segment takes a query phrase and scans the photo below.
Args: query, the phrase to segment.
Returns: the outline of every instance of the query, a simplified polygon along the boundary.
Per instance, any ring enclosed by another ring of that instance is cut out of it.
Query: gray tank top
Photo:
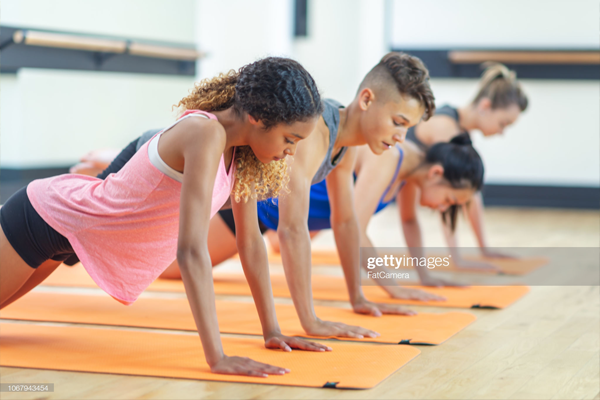
[[[318,183],[324,180],[326,177],[340,161],[348,148],[343,147],[336,156],[332,160],[332,151],[337,135],[340,122],[340,117],[339,108],[344,106],[340,103],[331,99],[323,99],[324,107],[324,111],[322,115],[325,123],[329,129],[329,144],[326,156],[312,180],[312,184]],[[136,151],[138,150],[157,133],[163,129],[154,129],[146,132],[139,138],[136,147]]]
[[[459,124],[459,115],[457,109],[449,105],[445,105],[435,110],[435,115],[445,115],[450,117],[454,119]],[[415,125],[407,130],[406,139],[416,144],[421,149],[426,151],[429,148],[417,138],[415,134]],[[460,134],[465,133],[469,133],[465,130],[461,128]]]
[[[313,185],[324,180],[327,176],[340,161],[344,155],[348,147],[342,147],[338,154],[332,158],[332,153],[337,135],[340,122],[340,117],[339,108],[343,107],[342,104],[332,99],[323,99],[324,107],[324,111],[322,115],[325,123],[329,129],[329,144],[326,156],[312,180]]]

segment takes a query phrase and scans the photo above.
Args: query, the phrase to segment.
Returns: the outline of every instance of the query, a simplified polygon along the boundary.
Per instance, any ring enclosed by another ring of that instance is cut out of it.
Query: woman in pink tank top
[[[262,376],[287,373],[286,369],[256,362],[246,358],[226,356],[223,351],[217,322],[211,264],[207,246],[209,221],[231,194],[241,260],[262,321],[266,347],[289,351],[293,348],[316,351],[330,350],[327,346],[283,336],[277,323],[269,277],[267,255],[256,217],[256,201],[286,192],[287,172],[286,156],[294,154],[297,143],[313,132],[322,109],[319,93],[312,78],[304,68],[295,61],[283,58],[268,58],[200,83],[177,105],[186,110],[177,121],[148,141],[119,172],[108,176],[106,180],[80,175],[63,175],[35,181],[9,199],[0,210],[2,233],[0,237],[0,309],[28,292],[52,272],[68,254],[76,254],[99,287],[123,304],[131,304],[152,281],[176,258],[208,363],[214,373]]]

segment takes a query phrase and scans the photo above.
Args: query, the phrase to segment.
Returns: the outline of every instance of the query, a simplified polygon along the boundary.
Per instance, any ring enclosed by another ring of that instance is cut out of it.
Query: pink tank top
[[[155,137],[143,145],[118,173],[109,175],[105,180],[81,175],[69,174],[33,181],[27,186],[27,194],[34,208],[49,225],[68,239],[86,270],[99,287],[123,304],[130,305],[176,258],[178,236],[181,183],[157,169],[149,159],[148,147]],[[211,219],[229,198],[232,187],[234,170],[234,161],[228,175],[223,155],[220,162],[212,194]],[[164,132],[186,117],[193,114],[206,116],[216,120],[214,115],[202,111],[192,110],[187,112]]]

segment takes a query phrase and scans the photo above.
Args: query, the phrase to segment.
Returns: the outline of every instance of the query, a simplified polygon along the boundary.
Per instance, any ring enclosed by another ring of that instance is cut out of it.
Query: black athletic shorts
[[[233,214],[231,209],[222,209],[218,211],[218,213],[231,231],[235,236],[236,231],[235,230],[235,224]],[[261,234],[263,234],[270,228],[266,227],[259,219],[258,224],[259,222],[259,227]]]
[[[0,224],[5,235],[13,248],[30,267],[37,268],[44,262],[50,259],[57,261],[64,261],[74,254],[72,247],[68,240],[45,222],[33,207],[27,195],[26,187],[14,193],[0,209]]]

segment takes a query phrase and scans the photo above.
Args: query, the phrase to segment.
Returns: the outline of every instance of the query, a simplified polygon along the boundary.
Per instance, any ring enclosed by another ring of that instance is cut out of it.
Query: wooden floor
[[[440,346],[420,347],[422,354],[371,390],[355,390],[317,389],[153,378],[9,368],[0,368],[1,383],[54,383],[55,391],[47,394],[1,393],[1,399],[186,399],[199,398],[222,399],[253,398],[278,399],[354,398],[385,399],[600,399],[600,292],[597,286],[562,287],[534,286],[528,295],[505,310],[469,310],[478,317],[477,321]],[[495,208],[486,211],[487,228],[490,244],[506,247],[600,247],[600,212]],[[368,229],[377,246],[403,246],[396,209],[389,209],[377,216]],[[427,211],[420,211],[426,246],[443,246],[438,217]],[[460,245],[470,246],[476,243],[462,220],[459,226]],[[315,239],[314,247],[325,248],[333,246],[332,234],[324,233]],[[233,270],[241,269],[235,261],[228,261],[225,268]],[[324,273],[341,274],[340,268],[329,268]],[[315,303],[347,307],[346,303],[322,302]],[[435,311],[429,307],[413,307],[419,311]],[[286,299],[278,299],[279,303],[291,303]]]

